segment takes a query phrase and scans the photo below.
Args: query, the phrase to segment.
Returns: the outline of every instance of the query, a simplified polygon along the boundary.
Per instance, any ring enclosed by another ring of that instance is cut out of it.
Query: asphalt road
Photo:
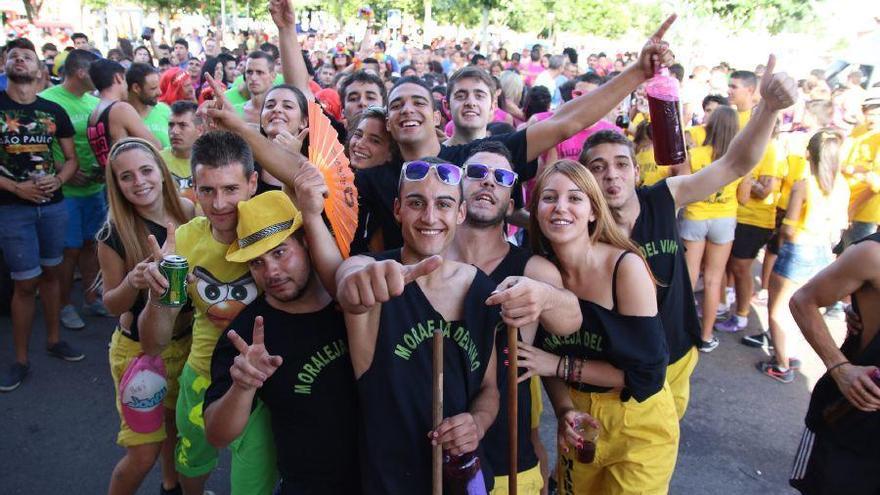
[[[712,354],[702,354],[692,381],[691,404],[683,421],[679,456],[670,494],[769,495],[797,493],[788,487],[787,478],[799,438],[811,388],[824,369],[815,354],[800,341],[794,354],[802,359],[804,365],[793,384],[782,384],[758,374],[753,364],[764,356],[761,350],[741,346],[738,335],[719,335],[722,344]],[[115,321],[105,318],[88,318],[85,331],[62,330],[62,337],[86,352],[86,360],[73,364],[50,357],[44,351],[45,335],[41,321],[37,322],[31,340],[31,372],[19,390],[0,396],[0,493],[7,495],[65,493],[76,494],[105,494],[110,473],[124,451],[115,444],[118,422],[106,352]],[[207,487],[218,495],[229,493],[229,455],[223,455],[219,466],[210,479]],[[10,319],[0,316],[0,365],[6,367],[13,357]],[[555,421],[548,405],[542,423],[542,436],[555,459]],[[157,494],[160,477],[156,466],[138,493]],[[766,309],[757,305],[750,318],[749,333],[766,324]],[[838,338],[842,333],[842,323],[832,323]],[[796,327],[792,324],[790,334],[799,337]]]

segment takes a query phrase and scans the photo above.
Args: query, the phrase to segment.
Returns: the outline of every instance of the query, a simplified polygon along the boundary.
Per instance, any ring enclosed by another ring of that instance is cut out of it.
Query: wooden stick
[[[433,337],[433,399],[432,403],[433,423],[433,429],[436,430],[439,426],[443,419],[443,334],[441,329],[435,329]],[[443,491],[442,483],[443,465],[443,461],[442,446],[438,444],[432,447],[432,495],[442,495]]]
[[[517,361],[518,349],[517,345],[518,339],[518,329],[512,326],[508,326],[508,354],[507,358],[509,363],[508,370],[508,394],[509,460],[508,495],[517,495],[518,448],[518,374]]]

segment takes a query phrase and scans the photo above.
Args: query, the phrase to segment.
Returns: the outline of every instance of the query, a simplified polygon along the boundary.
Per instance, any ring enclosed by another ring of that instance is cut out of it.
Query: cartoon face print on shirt
[[[250,272],[231,282],[227,283],[219,280],[207,270],[197,265],[193,271],[196,280],[196,293],[206,307],[205,314],[215,327],[222,329],[226,329],[240,311],[257,297],[258,290]]]

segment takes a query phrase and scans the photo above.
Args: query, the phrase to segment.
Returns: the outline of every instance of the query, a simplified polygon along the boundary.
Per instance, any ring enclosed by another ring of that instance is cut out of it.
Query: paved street
[[[63,338],[82,349],[88,357],[80,363],[68,363],[49,357],[43,350],[45,333],[39,321],[31,341],[32,370],[21,388],[11,394],[0,394],[0,494],[105,494],[109,475],[123,451],[115,443],[118,421],[113,402],[113,387],[107,363],[107,346],[114,324],[112,319],[88,318],[88,329],[78,332],[63,330]],[[721,346],[710,355],[703,355],[693,378],[691,405],[682,424],[681,448],[671,494],[795,494],[787,485],[787,476],[797,444],[812,385],[824,370],[816,356],[805,347],[795,353],[804,361],[803,369],[793,384],[783,385],[760,375],[753,366],[763,353],[740,345],[738,335],[720,335]],[[13,357],[9,316],[0,318],[0,364],[6,366]],[[219,495],[228,493],[228,458],[225,454],[208,487]],[[554,452],[555,422],[547,405],[541,434]],[[158,492],[159,472],[156,466],[139,493],[154,494]],[[752,313],[749,332],[767,323]],[[842,324],[834,322],[838,336],[842,331]],[[792,323],[792,335],[799,334]]]

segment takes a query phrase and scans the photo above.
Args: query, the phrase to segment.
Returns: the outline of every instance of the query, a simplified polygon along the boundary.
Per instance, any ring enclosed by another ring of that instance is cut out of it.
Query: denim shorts
[[[695,242],[708,241],[717,244],[724,244],[732,242],[735,237],[735,233],[737,222],[735,217],[727,217],[702,220],[691,220],[684,218],[681,219],[679,229],[681,238],[687,241]]]
[[[51,267],[59,265],[63,259],[64,239],[63,235],[68,216],[67,209],[63,202],[43,206],[13,205],[0,205],[0,216],[5,224],[0,229],[0,245],[13,280],[26,280],[38,277],[42,272],[41,266]]]
[[[107,204],[104,189],[90,196],[80,197],[65,197],[64,202],[68,212],[68,220],[63,247],[70,249],[79,249],[86,242],[95,240],[96,235],[106,220],[107,212]]]
[[[785,241],[781,247],[776,261],[773,267],[773,272],[797,283],[803,283],[807,281],[831,263],[831,250],[829,246],[808,244],[796,244]]]

